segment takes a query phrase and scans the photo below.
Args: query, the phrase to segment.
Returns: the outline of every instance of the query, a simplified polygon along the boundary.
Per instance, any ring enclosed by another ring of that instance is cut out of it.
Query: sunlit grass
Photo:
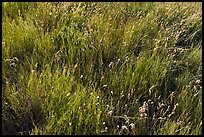
[[[202,134],[202,42],[202,4],[197,2],[175,2],[171,3],[155,2],[116,3],[92,2],[64,2],[33,2],[29,3],[23,2],[3,2],[2,7],[2,99],[2,128],[3,134],[33,134],[48,135],[53,134],[62,135],[91,135],[98,135],[102,134],[109,135],[123,134],[140,135],[160,135],[169,134],[173,135]]]

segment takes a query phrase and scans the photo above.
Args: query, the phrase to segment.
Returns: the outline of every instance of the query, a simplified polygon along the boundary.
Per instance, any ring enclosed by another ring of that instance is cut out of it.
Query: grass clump
[[[201,3],[164,3],[160,2],[112,3],[89,2],[71,3],[56,2],[52,3],[46,2],[33,2],[29,3],[13,2],[3,2],[2,7],[2,73],[2,128],[3,134],[37,134],[44,135],[55,134],[60,135],[64,134],[75,135],[79,134],[90,135],[109,134],[114,135],[118,134],[139,135],[156,135],[171,134],[175,135],[202,134],[202,62],[201,58],[202,48],[202,30]]]

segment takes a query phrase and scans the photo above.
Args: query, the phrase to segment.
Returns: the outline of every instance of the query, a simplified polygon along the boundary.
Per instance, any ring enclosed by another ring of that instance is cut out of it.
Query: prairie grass
[[[202,129],[202,25],[202,4],[198,2],[173,2],[169,3],[157,2],[137,2],[133,3],[123,2],[110,3],[104,2],[73,2],[69,3],[57,2],[2,2],[2,133],[6,134],[73,135],[116,135],[120,134],[137,135],[162,135],[166,134],[177,135],[202,135]]]

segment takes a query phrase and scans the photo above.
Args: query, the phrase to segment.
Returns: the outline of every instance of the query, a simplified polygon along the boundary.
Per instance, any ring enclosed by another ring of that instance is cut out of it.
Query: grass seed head
[[[108,112],[108,116],[111,117],[113,113],[112,109],[111,111]]]

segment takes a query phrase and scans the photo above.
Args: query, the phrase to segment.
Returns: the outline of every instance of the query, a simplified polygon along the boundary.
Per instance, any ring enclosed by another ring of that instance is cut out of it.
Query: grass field
[[[175,3],[142,2],[130,3],[125,2],[121,3],[93,2],[80,3],[44,2],[2,2],[2,133],[7,134],[74,135],[116,135],[120,134],[137,135],[202,135],[202,3],[197,2]]]

